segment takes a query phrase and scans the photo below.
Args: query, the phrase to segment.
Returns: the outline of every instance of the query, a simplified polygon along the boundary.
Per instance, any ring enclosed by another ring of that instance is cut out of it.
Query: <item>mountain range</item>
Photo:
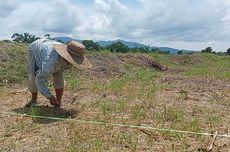
[[[162,51],[169,51],[171,55],[172,54],[176,54],[179,50],[179,49],[167,47],[163,47],[149,46],[145,45],[140,43],[127,41],[119,39],[115,40],[110,40],[96,41],[100,46],[104,47],[112,44],[113,43],[120,42],[126,45],[130,48],[139,48],[144,47],[157,48]],[[77,42],[82,42],[82,40],[75,39],[68,37],[54,37],[53,39],[61,41],[61,42],[66,43],[72,40],[79,41]]]

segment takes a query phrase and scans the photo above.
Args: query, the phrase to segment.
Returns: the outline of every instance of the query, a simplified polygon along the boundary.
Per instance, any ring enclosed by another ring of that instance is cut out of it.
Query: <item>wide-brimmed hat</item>
[[[58,53],[59,55],[65,59],[75,67],[82,69],[89,69],[93,66],[92,65],[88,59],[84,56],[85,51],[85,47],[84,45],[80,43],[75,41],[70,41],[72,42],[67,43],[67,45],[61,44],[54,44],[53,47]]]

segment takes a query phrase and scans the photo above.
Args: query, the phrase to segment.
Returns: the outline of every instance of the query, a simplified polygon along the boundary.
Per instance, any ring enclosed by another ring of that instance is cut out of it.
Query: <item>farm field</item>
[[[92,63],[93,67],[90,71],[83,71],[72,69],[65,72],[65,88],[61,109],[54,109],[43,96],[39,95],[38,106],[30,108],[23,107],[30,100],[30,94],[27,89],[26,56],[26,52],[28,45],[1,41],[0,44],[0,111],[0,151],[38,151],[42,152],[51,151],[65,151],[69,152],[82,151],[88,152],[91,151],[118,151],[123,152],[144,151],[148,152],[157,151],[162,152],[175,151],[198,151],[205,152],[210,150],[225,152],[230,151],[230,138],[218,136],[219,135],[230,135],[230,56],[219,56],[214,54],[202,53],[196,53],[189,55],[167,55],[155,53],[112,53],[108,51],[91,52],[87,52],[87,56]],[[200,133],[207,133],[214,134],[217,132],[217,137],[195,134],[175,132],[169,130],[176,130]],[[144,126],[168,130],[159,130],[136,127],[112,125],[114,124]],[[63,118],[63,120],[57,120],[35,117],[28,117],[22,114],[37,116]],[[2,114],[5,113],[16,113],[18,115],[12,115]],[[49,87],[52,89],[52,82]]]

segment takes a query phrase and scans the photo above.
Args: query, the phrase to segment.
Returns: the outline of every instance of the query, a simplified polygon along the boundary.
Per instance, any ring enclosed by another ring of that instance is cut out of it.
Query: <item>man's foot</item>
[[[24,106],[27,107],[33,107],[37,105],[37,101],[35,100],[31,100]]]

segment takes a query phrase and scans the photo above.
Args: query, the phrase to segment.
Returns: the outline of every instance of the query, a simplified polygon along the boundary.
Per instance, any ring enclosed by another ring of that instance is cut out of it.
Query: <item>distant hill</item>
[[[172,54],[178,54],[176,53],[180,50],[178,49],[167,47],[158,47],[158,49],[160,49],[162,51],[169,51],[171,55]]]
[[[138,48],[146,46],[145,45],[140,43],[134,42],[125,41],[120,39],[116,40],[110,41],[112,40],[104,41],[97,41],[97,42],[99,45],[104,47],[112,44],[113,43],[120,42],[126,45],[130,48]]]
[[[63,42],[64,43],[66,43],[73,40],[80,42],[83,42],[81,40],[70,38],[72,37],[55,37],[52,39]]]
[[[139,48],[144,47],[157,48],[162,51],[168,51],[172,54],[176,54],[179,49],[172,48],[168,47],[161,47],[151,46],[147,46],[143,44],[135,42],[126,41],[119,39],[115,40],[101,41],[97,41],[98,44],[103,47],[110,45],[113,43],[120,42],[126,45],[130,48]],[[70,37],[56,37],[53,39],[60,41],[64,43],[66,43],[72,40],[75,40],[79,42],[82,42],[82,40],[74,39]]]
[[[104,47],[112,44],[113,43],[120,42],[126,45],[130,48],[139,48],[147,46],[145,45],[140,43],[134,42],[126,41],[119,39],[117,40],[110,41],[112,40],[104,41],[97,41],[97,42],[99,45]],[[176,54],[179,49],[172,48],[168,47],[163,47],[149,46],[151,48],[157,48],[162,51],[168,51],[172,54]]]

